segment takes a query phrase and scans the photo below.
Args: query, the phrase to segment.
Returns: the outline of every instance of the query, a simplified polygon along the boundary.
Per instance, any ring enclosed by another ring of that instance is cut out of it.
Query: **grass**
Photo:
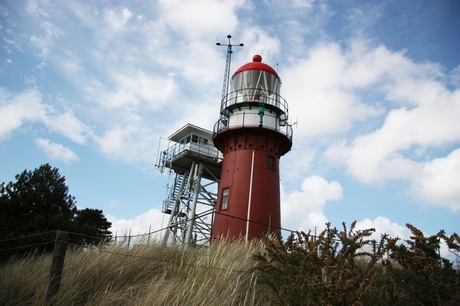
[[[51,255],[36,257],[13,261],[0,267],[0,305],[48,305],[52,302],[56,305],[270,305],[271,292],[261,281],[254,270],[256,262],[251,259],[251,254],[262,247],[256,244],[248,246],[241,243],[221,243],[205,248],[187,248],[176,246],[165,247],[160,245],[138,245],[130,249],[125,246],[111,245],[103,249],[86,250],[76,249],[67,251],[59,293],[50,301],[46,301]]]

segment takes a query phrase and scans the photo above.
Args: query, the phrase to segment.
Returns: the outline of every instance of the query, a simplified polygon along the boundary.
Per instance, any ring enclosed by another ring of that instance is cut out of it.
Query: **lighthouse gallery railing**
[[[273,129],[287,136],[291,141],[293,133],[292,127],[288,122],[288,104],[286,100],[276,93],[268,91],[261,91],[260,88],[251,88],[247,89],[241,89],[232,92],[222,99],[220,111],[221,117],[215,124],[213,130],[214,135],[223,130],[234,128],[234,126],[229,126],[229,116],[236,110],[241,111],[242,107],[250,110],[254,108],[258,109],[262,103],[264,108],[270,112],[275,114],[278,122],[275,126],[263,126],[264,128]],[[238,127],[256,127],[260,124],[253,122],[255,121],[245,116],[244,110],[241,125]],[[254,93],[252,95],[247,93]]]

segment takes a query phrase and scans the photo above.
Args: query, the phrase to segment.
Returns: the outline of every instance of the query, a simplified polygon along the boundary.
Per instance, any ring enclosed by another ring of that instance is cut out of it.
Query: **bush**
[[[276,299],[272,301],[280,305],[457,305],[459,297],[459,276],[453,268],[452,263],[438,254],[441,241],[445,241],[451,249],[459,251],[460,245],[457,233],[447,238],[442,230],[436,236],[424,237],[421,231],[409,224],[407,225],[414,235],[399,245],[399,239],[382,235],[379,241],[368,239],[376,231],[373,229],[355,230],[355,221],[348,230],[344,223],[342,232],[327,224],[326,229],[316,237],[310,233],[297,232],[290,235],[285,242],[279,234],[264,239],[265,249],[253,255],[257,262],[257,269],[266,283],[275,293]],[[384,258],[385,253],[389,255],[389,259]]]

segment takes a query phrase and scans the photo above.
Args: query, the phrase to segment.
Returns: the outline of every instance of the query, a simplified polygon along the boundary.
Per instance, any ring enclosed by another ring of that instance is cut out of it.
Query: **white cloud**
[[[460,65],[451,70],[450,75],[449,74],[451,84],[457,88],[460,88]]]
[[[382,234],[387,234],[391,238],[399,238],[400,240],[398,244],[406,240],[409,240],[413,233],[405,226],[400,225],[383,216],[379,216],[373,220],[366,218],[363,220],[356,223],[355,230],[363,230],[372,228],[376,229],[373,235],[368,238],[373,239],[379,241]],[[448,246],[441,240],[440,254],[442,257],[447,258],[452,261],[456,261],[456,259],[451,252],[450,254]],[[428,237],[432,235],[436,235],[436,233],[427,233],[423,232],[424,237]],[[451,235],[448,232],[447,235]]]
[[[42,97],[40,93],[34,89],[25,91],[12,97],[6,90],[0,89],[0,140],[8,137],[11,133],[13,131],[20,127],[24,122],[31,121],[37,121],[41,119],[46,112],[46,107],[41,104]]]
[[[115,30],[122,30],[127,22],[128,22],[133,15],[131,11],[128,8],[124,7],[122,8],[117,8],[113,9],[105,8],[103,11],[104,20],[108,23],[111,28]]]
[[[301,230],[305,231],[315,227],[324,228],[327,219],[324,215],[323,208],[327,201],[333,201],[341,199],[343,195],[342,186],[337,182],[333,181],[329,182],[323,178],[318,176],[312,176],[305,179],[301,186],[301,191],[296,190],[289,194],[285,194],[283,186],[281,190],[281,205],[282,227],[291,230]]]
[[[53,131],[59,133],[77,143],[84,144],[87,136],[90,132],[89,128],[77,119],[71,110],[61,113],[55,110],[49,105],[42,102],[42,94],[36,89],[28,89],[19,94],[13,95],[5,90],[0,89],[0,139],[8,137],[13,131],[17,129],[26,122],[37,123],[42,123]]]
[[[40,25],[44,30],[46,34],[46,37],[49,39],[57,37],[60,37],[64,35],[64,32],[57,27],[51,23],[47,21],[43,21]]]
[[[148,75],[142,71],[132,72],[122,71],[114,71],[110,77],[115,84],[107,88],[105,86],[97,88],[93,84],[91,91],[95,89],[102,92],[96,96],[98,102],[107,108],[119,108],[122,110],[130,110],[147,109],[148,111],[161,109],[167,101],[171,100],[177,89],[174,79],[174,75],[154,76]]]
[[[127,163],[136,164],[141,163],[145,165],[154,165],[154,153],[158,140],[157,136],[149,129],[133,125],[128,125],[124,127],[116,127],[108,130],[100,137],[94,137],[94,138],[102,153],[113,159],[121,160]]]
[[[71,150],[65,147],[60,144],[54,143],[47,139],[38,138],[36,141],[37,146],[51,159],[66,162],[71,162],[79,160],[78,156]]]
[[[363,220],[356,223],[355,230],[361,230],[373,228],[375,229],[374,234],[369,238],[379,241],[382,234],[387,234],[393,238],[399,237],[401,239],[407,239],[410,235],[410,231],[404,226],[398,224],[383,216],[379,216],[373,220],[366,218]]]
[[[247,62],[252,61],[252,58],[256,53],[262,56],[262,61],[267,64],[271,65],[271,59],[279,54],[281,48],[281,44],[280,40],[276,37],[272,37],[265,29],[255,26],[246,28],[241,39],[245,45],[252,47],[248,48],[244,48],[240,52],[243,54],[239,57],[244,59],[244,61]],[[277,67],[272,67],[275,69]]]
[[[30,41],[37,47],[41,50],[41,55],[42,57],[46,57],[48,55],[49,51],[49,41],[45,38],[35,35],[31,35],[30,37]]]
[[[457,177],[457,170],[432,170],[439,165],[449,163],[442,159],[438,162],[425,151],[431,148],[436,149],[454,145],[460,141],[460,89],[449,90],[443,80],[449,79],[438,64],[426,62],[418,64],[406,57],[400,52],[392,52],[382,46],[371,48],[363,40],[356,40],[351,43],[349,50],[343,51],[337,44],[321,45],[312,49],[307,59],[299,61],[298,66],[290,71],[290,86],[298,86],[294,91],[297,97],[301,97],[299,83],[309,84],[304,90],[305,103],[295,99],[292,108],[300,116],[297,137],[313,137],[324,134],[339,135],[351,128],[371,127],[376,126],[375,131],[367,132],[363,128],[357,136],[349,134],[347,139],[342,136],[327,148],[324,155],[325,159],[335,166],[344,165],[350,175],[367,184],[380,184],[392,180],[404,180],[410,182],[415,193],[424,197],[425,201],[447,206],[454,210],[458,210],[458,194],[452,191],[450,184],[444,184],[442,190],[446,192],[444,198],[440,196],[441,192],[435,192],[433,186],[439,186],[440,176]],[[362,96],[362,90],[368,90],[367,95],[376,106],[372,108],[356,99],[356,93]],[[447,161],[452,162],[457,154],[451,154]],[[369,119],[376,116],[379,121],[371,123]]]
[[[314,0],[293,0],[293,6],[296,7],[305,8],[303,7],[311,8],[313,3],[316,1]],[[283,3],[285,3],[284,0]]]
[[[460,141],[460,120],[459,122],[460,112],[460,91],[449,93],[444,90],[438,94],[431,92],[432,97],[434,93],[437,98],[427,102],[415,100],[419,103],[418,107],[394,109],[389,112],[382,127],[374,132],[357,137],[349,146],[339,145],[333,145],[327,152],[325,156],[332,160],[338,158],[345,160],[349,173],[361,181],[369,184],[378,183],[393,179],[403,179],[408,180],[415,179],[420,173],[422,164],[403,155],[413,148],[440,147]]]
[[[40,55],[43,59],[47,57],[49,52],[50,52],[50,48],[54,46],[54,39],[63,36],[64,32],[57,27],[51,23],[47,21],[40,22],[40,27],[45,31],[44,36],[35,35],[31,35],[29,38],[32,43],[42,51]]]
[[[168,221],[164,218],[164,214],[160,210],[156,209],[151,209],[146,212],[142,214],[131,219],[118,219],[112,215],[106,215],[107,220],[112,223],[112,227],[110,229],[113,235],[127,235],[130,233],[133,235],[148,233],[149,227],[152,232],[163,228],[166,226]]]
[[[43,118],[44,124],[53,131],[63,135],[64,136],[79,144],[85,144],[87,135],[91,130],[77,118],[71,110],[69,110],[63,113],[53,114],[49,114]]]
[[[429,123],[419,134],[427,133],[427,138],[433,135],[443,136],[438,134],[440,128],[444,133],[450,129],[449,135],[453,134],[458,121],[453,120],[459,108],[458,92],[449,92],[437,79],[442,75],[439,65],[427,63],[416,64],[399,52],[392,52],[382,46],[370,48],[367,42],[360,40],[351,41],[350,50],[343,50],[337,43],[321,44],[311,49],[306,58],[297,60],[284,74],[285,85],[283,92],[288,92],[288,100],[291,106],[291,113],[299,117],[299,132],[301,136],[314,136],[345,132],[351,128],[356,121],[364,121],[383,114],[383,107],[391,106],[394,102],[408,107],[423,106],[422,108],[408,111],[415,117],[411,124],[416,123],[421,125],[421,121]],[[443,117],[449,118],[447,127],[433,124]],[[372,99],[367,101],[361,97]],[[436,116],[428,117],[428,113]]]
[[[26,10],[27,12],[35,16],[38,16],[49,17],[49,16],[44,10],[40,8],[37,1],[35,0],[29,0],[27,1]]]
[[[354,36],[364,36],[366,32],[378,23],[382,15],[381,12],[385,7],[385,3],[372,3],[372,5],[367,5],[357,8],[351,8],[347,13],[347,18],[350,24],[347,28],[352,31]]]
[[[112,129],[105,132],[103,136],[98,141],[102,152],[110,155],[121,151],[123,148],[123,144],[126,143],[125,139],[133,132],[135,132],[135,128],[131,127],[127,127],[123,129],[122,128]]]
[[[315,160],[319,158],[317,154],[316,149],[309,146],[301,141],[302,140],[297,141],[295,137],[295,130],[294,135],[293,146],[295,146],[294,150],[288,153],[280,159],[280,165],[282,173],[281,176],[282,180],[293,181],[300,181],[305,177],[305,173],[309,173],[314,165]]]
[[[297,59],[292,67],[283,72],[283,94],[289,102],[291,118],[299,120],[299,128],[295,130],[298,137],[310,137],[338,133],[343,133],[349,130],[354,122],[358,120],[364,120],[378,116],[382,112],[377,105],[372,106],[365,101],[360,101],[356,91],[369,84],[375,76],[372,76],[375,66],[365,67],[360,67],[358,59],[348,54],[344,54],[338,44],[332,43],[326,45],[320,45],[311,49],[306,59]]]
[[[159,3],[162,10],[162,16],[173,29],[193,39],[200,37],[204,37],[214,33],[227,33],[233,31],[238,26],[238,18],[234,10],[245,5],[246,0],[226,0],[222,1],[202,0],[185,1],[175,0],[161,0]]]
[[[412,182],[412,187],[411,194],[419,201],[433,203],[440,206],[448,206],[452,211],[456,212],[460,211],[460,190],[459,186],[460,180],[460,149],[456,149],[450,153],[447,157],[437,158],[429,162],[423,164],[421,172]]]

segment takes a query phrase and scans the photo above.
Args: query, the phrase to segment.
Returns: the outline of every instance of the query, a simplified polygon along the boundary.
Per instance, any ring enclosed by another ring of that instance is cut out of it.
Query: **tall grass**
[[[221,243],[205,248],[166,247],[159,245],[139,245],[129,249],[124,246],[113,245],[102,249],[87,250],[75,249],[67,252],[59,293],[50,301],[45,300],[51,259],[50,255],[15,261],[0,267],[0,305],[49,305],[51,301],[56,305],[270,305],[270,292],[261,282],[254,271],[255,262],[251,258],[252,254],[262,246],[256,244],[248,246],[241,243]]]

